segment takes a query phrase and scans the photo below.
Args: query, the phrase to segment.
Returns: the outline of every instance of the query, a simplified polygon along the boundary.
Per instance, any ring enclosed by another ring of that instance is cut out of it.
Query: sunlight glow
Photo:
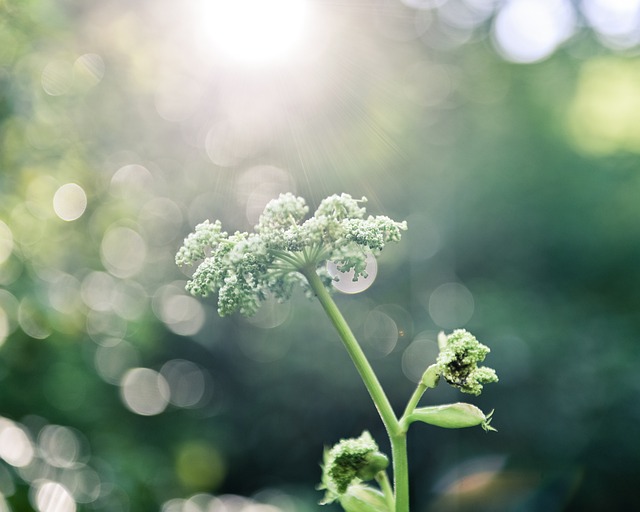
[[[267,2],[263,0],[217,0],[203,2],[203,15],[201,19],[205,33],[210,37],[217,50],[229,60],[248,65],[262,65],[284,60],[292,54],[300,46],[308,19],[308,2],[301,0],[271,0]]]
[[[571,36],[575,28],[576,18],[573,8],[568,0],[510,0],[501,10],[496,18],[494,26],[494,42],[498,50],[506,59],[521,63],[533,63],[544,59],[551,55],[561,43]]]
[[[635,61],[612,57],[603,57],[588,61],[583,66],[576,88],[575,95],[568,109],[568,126],[575,144],[587,154],[602,155],[623,151],[631,152],[636,154],[640,153],[640,128],[637,121],[640,114],[640,71]]]

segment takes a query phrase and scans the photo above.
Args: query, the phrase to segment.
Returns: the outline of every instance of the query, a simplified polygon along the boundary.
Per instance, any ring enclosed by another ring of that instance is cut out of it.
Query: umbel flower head
[[[335,263],[341,272],[354,271],[354,280],[366,276],[366,258],[368,254],[378,254],[388,242],[399,242],[402,230],[406,230],[406,223],[394,221],[385,216],[365,216],[367,210],[361,206],[367,199],[355,200],[349,194],[333,195],[323,200],[311,218],[306,219],[309,209],[303,198],[287,193],[268,203],[253,233],[237,232],[231,235],[223,231],[220,222],[202,222],[185,240],[175,259],[179,266],[199,264],[186,289],[195,295],[206,296],[210,293],[218,293],[218,312],[222,316],[238,311],[247,316],[254,314],[262,301],[271,295],[280,300],[289,299],[296,284],[310,290],[303,273],[312,271],[318,273],[327,289],[331,290],[331,277],[322,263],[329,260]]]
[[[439,373],[448,383],[466,393],[478,395],[482,392],[483,384],[499,381],[494,369],[486,367],[479,367],[478,363],[482,362],[490,351],[488,347],[482,344],[470,333],[463,329],[458,329],[446,337],[442,332],[438,339],[440,350],[436,363]]]

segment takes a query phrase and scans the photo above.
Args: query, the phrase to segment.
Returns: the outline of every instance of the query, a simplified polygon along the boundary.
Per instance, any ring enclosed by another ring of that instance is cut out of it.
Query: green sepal
[[[486,431],[495,431],[495,429],[489,425],[493,412],[492,410],[487,416],[477,407],[471,404],[458,402],[458,403],[417,408],[409,417],[410,422],[418,421],[444,428],[463,428],[477,426],[481,426]]]
[[[339,502],[345,512],[391,512],[384,495],[381,491],[366,485],[358,484],[350,486],[347,492],[339,497]]]

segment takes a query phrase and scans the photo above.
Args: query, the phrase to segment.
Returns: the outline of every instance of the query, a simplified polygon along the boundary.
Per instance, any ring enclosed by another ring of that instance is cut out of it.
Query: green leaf
[[[345,512],[392,512],[390,509],[382,492],[374,488],[361,484],[357,484],[349,487],[348,491],[338,499]]]
[[[417,408],[409,417],[410,422],[419,421],[432,425],[444,428],[463,428],[481,425],[485,430],[496,430],[489,425],[493,411],[487,415],[474,405],[466,403],[454,403],[427,407]]]

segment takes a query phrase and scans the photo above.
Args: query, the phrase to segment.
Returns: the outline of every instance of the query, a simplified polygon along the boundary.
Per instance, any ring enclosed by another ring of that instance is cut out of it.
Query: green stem
[[[329,318],[338,332],[343,343],[362,379],[378,411],[391,441],[396,504],[394,512],[409,512],[408,473],[406,442],[406,433],[400,424],[382,387],[365,355],[347,323],[317,274],[314,267],[309,266],[301,270]]]
[[[408,466],[407,443],[406,432],[403,431],[395,436],[390,437],[392,449],[392,454],[394,478],[396,502],[395,507],[395,512],[409,512],[409,479]]]
[[[338,333],[344,345],[359,373],[378,411],[390,437],[396,435],[401,431],[398,420],[382,387],[359,344],[331,296],[321,281],[314,268],[312,269],[304,269],[303,272],[315,294]]]
[[[385,497],[386,502],[389,510],[394,510],[395,504],[394,493],[392,488],[386,471],[379,471],[375,477]]]
[[[421,381],[416,388],[413,394],[408,402],[404,412],[400,420],[400,424],[403,430],[406,432],[408,425],[408,418],[414,411],[423,395],[428,388]]]

